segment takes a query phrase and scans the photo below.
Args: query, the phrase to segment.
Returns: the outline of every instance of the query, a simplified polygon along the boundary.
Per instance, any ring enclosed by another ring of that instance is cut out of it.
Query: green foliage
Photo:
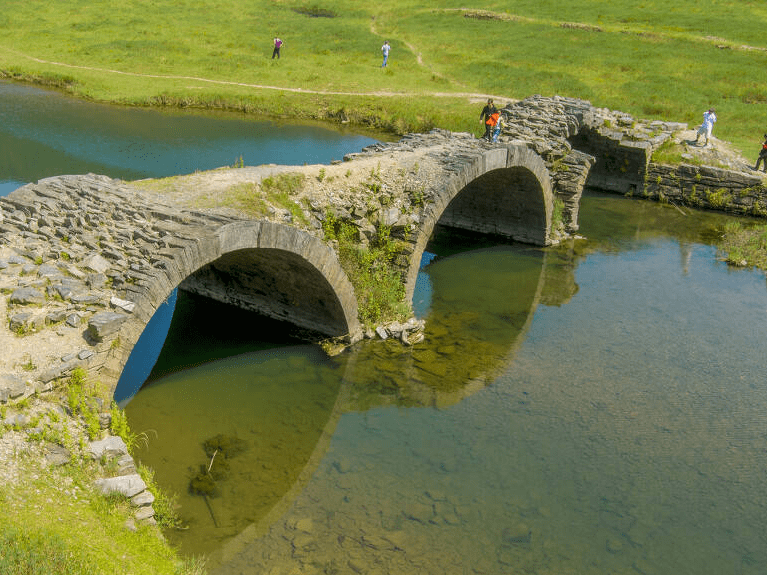
[[[552,230],[556,230],[564,226],[563,216],[564,212],[564,202],[559,198],[555,198],[553,204],[551,227]]]
[[[331,10],[317,6],[318,5],[304,6],[292,9],[297,13],[316,18],[318,17],[331,18],[336,17],[336,13]]]
[[[712,192],[708,191],[705,192],[708,203],[713,207],[718,209],[722,209],[728,206],[733,199],[731,194],[723,187]]]
[[[755,225],[746,225],[737,221],[730,221],[725,226],[723,237],[718,249],[723,253],[726,261],[731,264],[738,266],[756,267],[767,271],[767,225],[763,224]]]
[[[126,413],[112,400],[110,411],[110,432],[114,435],[121,437],[125,443],[129,452],[133,452],[136,447],[141,446],[145,447],[148,443],[148,437],[146,432],[136,433],[132,432],[129,426]]]
[[[327,213],[323,225],[325,240],[337,240],[340,262],[354,287],[358,302],[358,311],[360,319],[366,326],[373,326],[383,322],[407,317],[409,309],[404,300],[405,293],[403,280],[394,262],[401,249],[399,243],[390,237],[390,230],[383,226],[378,226],[376,238],[366,247],[360,245],[358,229],[352,224],[335,218],[331,213]]]
[[[302,189],[305,181],[305,175],[301,173],[283,173],[268,177],[262,180],[261,185],[264,192],[269,196],[280,193],[289,196],[294,195]]]
[[[21,366],[24,371],[34,371],[37,367],[33,362],[30,356],[29,355],[27,361],[23,364]]]
[[[93,440],[97,438],[100,432],[99,412],[97,398],[103,401],[102,392],[98,384],[93,384],[88,381],[86,372],[81,368],[75,368],[70,376],[67,388],[67,401],[72,413],[81,417],[84,421],[89,438]]]
[[[246,183],[233,186],[228,192],[229,201],[234,207],[254,216],[261,217],[269,215],[271,207],[276,206],[288,211],[296,222],[305,226],[308,225],[308,221],[299,203],[293,199],[301,190],[305,182],[305,175],[298,173],[285,173],[266,178],[262,181],[260,187],[253,183]]]
[[[150,492],[154,495],[155,499],[152,505],[155,512],[155,519],[160,527],[165,528],[178,528],[182,527],[182,522],[176,510],[177,506],[177,497],[174,495],[169,496],[160,489],[154,477],[154,471],[146,466],[139,464],[137,470],[138,474],[141,476]]]
[[[689,163],[693,163],[695,159],[687,160],[683,160],[682,155],[684,152],[684,147],[670,139],[668,139],[652,153],[651,161],[655,163],[664,164],[677,164],[686,161]]]

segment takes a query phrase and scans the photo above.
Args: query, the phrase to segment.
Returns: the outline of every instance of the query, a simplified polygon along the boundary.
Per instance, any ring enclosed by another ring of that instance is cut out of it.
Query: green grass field
[[[377,7],[348,0],[327,0],[310,4],[289,0],[231,0],[223,3],[210,0],[71,0],[63,3],[44,0],[4,0],[0,20],[0,68],[5,75],[69,85],[69,91],[87,98],[125,103],[223,107],[278,116],[337,118],[399,133],[435,127],[479,131],[477,104],[461,93],[481,93],[517,99],[534,94],[571,96],[590,100],[596,106],[622,110],[639,117],[699,123],[704,109],[715,105],[720,119],[713,132],[754,158],[767,124],[764,108],[767,97],[764,71],[767,60],[767,3],[755,0],[678,0],[674,2],[617,0],[611,3],[582,0],[554,4],[530,0],[486,1],[475,7],[453,0],[426,3],[392,0]],[[380,46],[385,38],[393,45],[388,68],[381,69]],[[285,41],[280,61],[271,59],[272,39],[277,34]]]

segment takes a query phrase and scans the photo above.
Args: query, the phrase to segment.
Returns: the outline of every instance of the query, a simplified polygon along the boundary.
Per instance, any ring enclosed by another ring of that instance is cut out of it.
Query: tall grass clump
[[[76,416],[80,416],[85,424],[88,435],[91,440],[97,439],[101,431],[99,417],[100,405],[105,401],[103,387],[98,383],[92,382],[87,379],[87,374],[83,368],[75,368],[70,375],[67,385],[67,403],[72,413]]]
[[[755,267],[767,271],[767,225],[762,224],[756,225],[745,225],[738,221],[730,221],[725,224],[724,233],[718,248],[727,262],[733,265],[743,267]]]

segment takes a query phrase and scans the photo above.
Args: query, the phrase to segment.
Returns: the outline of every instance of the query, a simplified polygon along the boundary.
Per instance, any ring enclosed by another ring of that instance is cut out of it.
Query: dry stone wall
[[[645,197],[661,201],[673,202],[697,208],[716,210],[756,217],[767,217],[767,192],[763,178],[756,173],[749,173],[713,167],[684,164],[675,166],[651,163],[648,167],[644,186],[641,193]]]

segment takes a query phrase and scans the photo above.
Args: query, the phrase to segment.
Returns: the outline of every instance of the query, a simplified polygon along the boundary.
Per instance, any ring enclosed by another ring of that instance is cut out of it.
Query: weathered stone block
[[[117,332],[128,317],[127,315],[120,313],[104,311],[96,314],[88,321],[88,334],[94,339],[101,341],[106,337]]]
[[[24,287],[14,290],[10,297],[10,303],[23,304],[41,304],[45,302],[45,295],[40,291],[36,289],[28,287]]]
[[[10,399],[13,399],[24,394],[26,390],[26,384],[22,379],[16,376],[8,374],[0,375],[0,401],[6,402]]]
[[[123,439],[117,436],[110,436],[105,439],[92,442],[88,445],[88,454],[94,459],[99,459],[103,456],[110,457],[121,457],[129,454]]]
[[[83,262],[83,266],[97,273],[103,274],[111,267],[111,263],[99,254],[94,254]]]
[[[130,498],[140,493],[146,489],[146,484],[138,474],[100,479],[95,481],[94,485],[102,494],[107,495],[114,493],[119,493]]]

